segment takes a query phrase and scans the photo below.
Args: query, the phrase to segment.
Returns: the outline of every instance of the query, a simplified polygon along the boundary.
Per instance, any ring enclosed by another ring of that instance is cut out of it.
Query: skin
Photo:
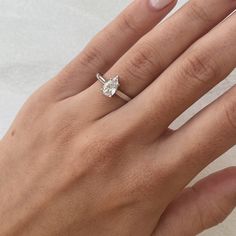
[[[169,125],[182,113],[208,91],[227,76],[236,67],[236,14],[232,15],[223,21],[236,7],[236,0],[192,0],[170,18],[158,24],[174,6],[176,1],[161,10],[154,9],[145,0],[136,0],[90,42],[84,50],[61,72],[31,96],[18,115],[7,133],[0,142],[0,236],[79,236],[89,235],[130,236],[193,236],[223,221],[236,206],[236,167],[231,167],[209,176],[193,186],[186,188],[187,184],[205,167],[233,146],[236,140],[236,90],[235,86],[177,130],[169,130]],[[120,97],[107,98],[100,93],[101,84],[95,81],[96,72],[106,72],[105,77],[120,75],[121,90],[134,99],[127,104]]]

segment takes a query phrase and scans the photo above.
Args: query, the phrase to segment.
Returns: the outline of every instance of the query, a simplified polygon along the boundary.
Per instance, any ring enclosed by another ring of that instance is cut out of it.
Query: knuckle
[[[212,204],[212,209],[209,213],[209,219],[208,217],[209,221],[208,224],[204,224],[206,225],[206,229],[217,225],[223,222],[227,216],[230,212],[231,211],[229,211],[224,207],[219,204],[220,205],[214,204]]]
[[[86,158],[87,162],[91,168],[96,168],[97,170],[101,169],[103,170],[108,166],[109,166],[113,163],[114,159],[118,159],[119,156],[121,156],[122,149],[121,148],[121,143],[122,141],[117,138],[112,136],[106,137],[102,135],[90,135],[92,136],[88,136],[81,141],[79,145],[78,144],[79,148],[80,155]]]
[[[204,230],[209,228],[208,223],[209,223],[208,220],[210,220],[206,218],[206,214],[205,214],[204,210],[197,201],[196,205],[195,203],[196,215],[198,219],[198,223],[201,230]],[[201,194],[198,189],[199,188],[195,185],[189,188],[190,192],[190,194],[192,194],[194,198],[202,199],[201,198]]]
[[[76,134],[75,129],[74,130],[70,120],[66,117],[62,117],[64,116],[60,114],[60,118],[59,121],[57,116],[55,115],[48,125],[49,127],[47,131],[49,137],[50,135],[53,140],[54,140],[54,144],[58,146],[59,147],[64,147],[69,146],[70,142],[72,141]],[[50,123],[53,122],[52,124]]]
[[[118,24],[121,32],[123,33],[128,31],[136,35],[140,35],[144,32],[143,31],[139,24],[136,22],[134,17],[126,12],[123,12],[120,16],[120,21],[118,21]]]
[[[156,60],[155,57],[155,48],[147,43],[142,43],[144,44],[140,44],[138,48],[134,50],[130,59],[128,63],[127,64],[127,70],[129,74],[130,74],[132,78],[140,80],[141,80],[142,83],[147,77],[155,77],[157,68],[161,67],[161,63]]]
[[[198,223],[201,231],[204,230],[205,230],[217,224],[221,221],[219,217],[219,214],[216,214],[215,208],[214,205],[208,205],[207,207],[207,211],[206,213],[206,208],[203,208],[199,201],[201,202],[202,196],[202,195],[197,186],[196,187],[195,185],[190,188],[189,187],[190,192],[194,197],[194,198],[198,199],[195,205],[196,213],[196,215],[198,219]]]
[[[102,52],[96,47],[90,46],[81,53],[79,57],[79,61],[80,65],[87,67],[95,67],[99,64],[104,61],[104,58],[102,56]]]
[[[185,78],[193,79],[198,82],[203,83],[210,86],[214,83],[214,79],[218,77],[220,71],[215,60],[205,53],[200,53],[202,54],[194,54],[186,58],[183,68],[182,74],[183,73]]]
[[[204,22],[204,23],[208,22],[212,22],[213,21],[206,10],[205,10],[204,6],[199,5],[199,1],[193,1],[189,3],[189,13],[191,18],[199,20]]]
[[[236,106],[235,97],[232,99],[228,99],[228,101],[223,104],[223,105],[225,116],[226,121],[231,129],[236,130]],[[231,92],[235,93],[236,91],[236,86],[234,86],[231,90]]]
[[[209,201],[205,204],[208,204],[207,209],[206,209],[201,206],[203,205],[198,203],[194,205],[196,206],[196,211],[199,221],[199,225],[202,231],[203,230],[208,229],[223,222],[227,216],[230,212],[231,207],[228,207],[227,204],[215,204],[214,201]],[[201,192],[200,190],[199,192],[198,186],[195,185],[190,188],[191,193],[197,198],[201,201],[203,200],[201,200],[203,196]],[[209,206],[209,202],[211,203]]]

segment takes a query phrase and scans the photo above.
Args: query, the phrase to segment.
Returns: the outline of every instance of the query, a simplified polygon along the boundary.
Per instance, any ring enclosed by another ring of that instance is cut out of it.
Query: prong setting
[[[108,97],[113,97],[116,93],[120,85],[119,80],[119,76],[117,76],[113,78],[106,81],[103,85],[102,89],[101,89],[104,95]]]
[[[103,95],[110,98],[116,95],[122,99],[127,102],[131,101],[131,98],[125,94],[121,91],[119,89],[120,84],[119,81],[119,77],[118,75],[111,79],[107,80],[99,73],[97,73],[96,76],[97,80],[102,84],[101,93],[102,91]]]

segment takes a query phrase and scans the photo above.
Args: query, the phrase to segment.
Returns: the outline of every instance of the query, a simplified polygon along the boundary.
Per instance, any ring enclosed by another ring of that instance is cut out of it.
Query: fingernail
[[[168,5],[172,2],[174,1],[172,0],[150,0],[150,2],[151,6],[157,9],[157,10],[161,10],[162,9]]]

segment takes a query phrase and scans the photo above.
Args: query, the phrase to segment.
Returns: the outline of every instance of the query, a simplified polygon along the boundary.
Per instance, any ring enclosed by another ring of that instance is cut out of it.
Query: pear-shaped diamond
[[[120,84],[119,83],[119,78],[117,75],[116,77],[111,79],[104,83],[103,88],[102,86],[102,91],[105,96],[110,97],[114,96],[116,93],[118,89]]]

